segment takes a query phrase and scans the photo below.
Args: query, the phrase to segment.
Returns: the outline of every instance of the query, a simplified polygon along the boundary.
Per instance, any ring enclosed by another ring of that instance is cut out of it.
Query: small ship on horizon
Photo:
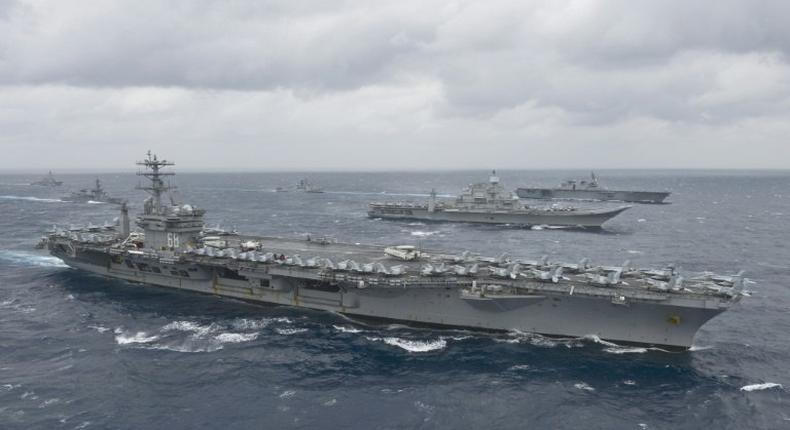
[[[53,175],[51,169],[46,176],[39,180],[33,182],[29,185],[43,186],[54,187],[62,185],[63,182],[55,179]]]

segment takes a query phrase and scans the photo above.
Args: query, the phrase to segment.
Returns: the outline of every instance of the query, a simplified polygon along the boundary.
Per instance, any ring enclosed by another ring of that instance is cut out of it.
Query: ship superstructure
[[[636,269],[626,263],[617,267],[593,266],[586,260],[573,264],[510,257],[506,254],[488,257],[470,252],[450,253],[445,251],[417,249],[406,245],[368,245],[241,235],[235,232],[218,235],[203,228],[204,211],[163,197],[172,186],[163,182],[164,168],[173,164],[150,155],[141,164],[151,185],[139,188],[151,194],[136,222],[143,232],[130,232],[127,206],[122,204],[120,226],[55,229],[45,240],[49,252],[72,267],[122,280],[260,302],[331,311],[349,315],[435,325],[496,330],[516,330],[552,335],[575,336],[593,335],[610,340],[689,348],[699,327],[740,300],[745,280],[742,273],[730,277],[706,273],[686,278],[673,269]]]
[[[631,207],[623,206],[611,208],[586,209],[565,206],[537,207],[526,206],[519,201],[518,197],[503,187],[495,171],[493,171],[488,182],[474,183],[463,189],[460,195],[453,201],[438,200],[435,190],[431,191],[429,199],[426,203],[402,202],[375,202],[369,204],[368,215],[373,218],[394,219],[408,219],[447,222],[462,222],[496,224],[507,224],[529,226],[539,226],[543,225],[565,227],[600,228],[605,222]]]

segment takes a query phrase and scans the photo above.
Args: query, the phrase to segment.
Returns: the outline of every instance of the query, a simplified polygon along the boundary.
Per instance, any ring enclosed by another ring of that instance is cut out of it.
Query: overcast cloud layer
[[[561,168],[642,167],[790,168],[790,2],[786,1],[444,1],[221,1],[0,1],[0,168],[128,168],[148,147],[190,169],[332,169]]]

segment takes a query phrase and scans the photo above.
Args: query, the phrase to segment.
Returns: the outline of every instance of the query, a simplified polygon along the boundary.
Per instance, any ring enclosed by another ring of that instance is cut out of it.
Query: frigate
[[[324,191],[320,188],[314,185],[305,179],[302,179],[297,183],[296,190],[308,193],[323,193]]]
[[[429,199],[426,203],[402,202],[373,202],[368,205],[368,216],[373,218],[392,219],[402,219],[445,222],[458,222],[536,226],[599,228],[607,221],[631,207],[621,206],[610,208],[598,208],[584,209],[575,207],[555,205],[548,207],[530,207],[522,204],[512,192],[507,191],[500,183],[499,178],[493,170],[488,182],[474,183],[465,188],[454,201],[438,201],[435,190],[431,191]]]
[[[175,173],[163,169],[174,164],[149,153],[139,174],[151,182],[137,188],[150,193],[135,221],[139,231],[131,231],[128,206],[121,205],[119,222],[102,226],[55,228],[43,240],[47,250],[73,268],[123,281],[246,300],[250,302],[283,305],[328,311],[366,319],[393,320],[422,325],[472,328],[485,331],[519,331],[559,336],[593,336],[612,341],[689,348],[698,329],[709,320],[733,306],[745,295],[743,272],[729,277],[707,273],[685,277],[673,268],[655,269],[632,268],[627,262],[620,266],[593,266],[586,259],[573,264],[510,257],[507,253],[492,258],[467,251],[451,253],[401,244],[379,245],[255,236],[204,228],[204,209],[163,197],[174,187],[162,179]]]
[[[593,172],[589,181],[585,180],[567,180],[561,183],[558,187],[552,188],[517,188],[516,193],[520,198],[539,199],[593,200],[606,201],[617,201],[641,203],[651,203],[655,204],[662,203],[670,194],[670,192],[658,191],[637,191],[611,190],[601,186],[595,173]]]
[[[73,192],[69,195],[62,198],[63,201],[82,202],[91,202],[89,201],[117,204],[122,204],[123,199],[110,196],[102,187],[100,180],[96,177],[94,188],[88,189],[82,189],[77,192]]]
[[[33,182],[29,185],[46,186],[50,186],[50,187],[62,185],[62,181],[59,181],[55,179],[51,171],[49,171],[47,176],[44,177],[38,181]]]

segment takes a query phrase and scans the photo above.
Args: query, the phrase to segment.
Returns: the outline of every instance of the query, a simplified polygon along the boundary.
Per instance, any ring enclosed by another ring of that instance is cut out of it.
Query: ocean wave
[[[17,200],[31,201],[38,202],[59,203],[63,203],[64,201],[60,199],[45,198],[41,198],[32,196],[24,196],[4,195],[0,195],[0,199]]]
[[[182,344],[163,344],[147,345],[141,346],[142,349],[157,350],[162,350],[183,353],[208,353],[218,351],[224,348],[221,344],[205,345],[195,345],[191,343],[184,343]]]
[[[410,234],[411,236],[422,237],[427,237],[440,233],[439,231],[411,231]]]
[[[772,383],[764,383],[747,385],[740,388],[740,391],[744,391],[748,392],[755,391],[759,391],[774,388],[783,389],[783,385],[776,383]]]
[[[278,334],[283,335],[291,335],[306,332],[309,330],[305,328],[276,328],[275,330]]]
[[[367,339],[374,341],[381,341],[389,345],[398,347],[407,351],[415,353],[436,351],[444,349],[447,344],[446,340],[442,338],[435,340],[423,341],[411,340],[394,337],[379,338],[375,337],[368,337]]]
[[[155,335],[150,336],[145,332],[141,331],[131,335],[122,333],[116,335],[115,339],[117,344],[122,345],[144,343],[150,343],[155,341],[159,339],[159,336]]]
[[[0,251],[0,260],[4,260],[14,264],[35,266],[42,267],[69,267],[60,259],[55,257],[30,253],[25,252],[7,251]]]
[[[357,328],[340,326],[336,325],[333,325],[333,328],[338,331],[344,333],[353,333],[351,334],[363,332],[361,331],[363,330]]]
[[[222,343],[240,343],[254,340],[258,337],[259,333],[222,333],[214,337],[216,340]]]
[[[574,387],[580,390],[589,391],[595,391],[595,388],[594,388],[586,383],[584,382],[581,382],[574,384]]]
[[[238,318],[231,323],[231,326],[236,329],[243,330],[259,330],[268,327],[273,321],[273,319],[267,318],[258,319]]]
[[[213,332],[219,331],[222,327],[214,323],[207,325],[203,325],[190,321],[174,321],[162,327],[160,331],[164,332],[175,331],[189,332],[193,333],[193,336],[199,338],[204,337]]]

